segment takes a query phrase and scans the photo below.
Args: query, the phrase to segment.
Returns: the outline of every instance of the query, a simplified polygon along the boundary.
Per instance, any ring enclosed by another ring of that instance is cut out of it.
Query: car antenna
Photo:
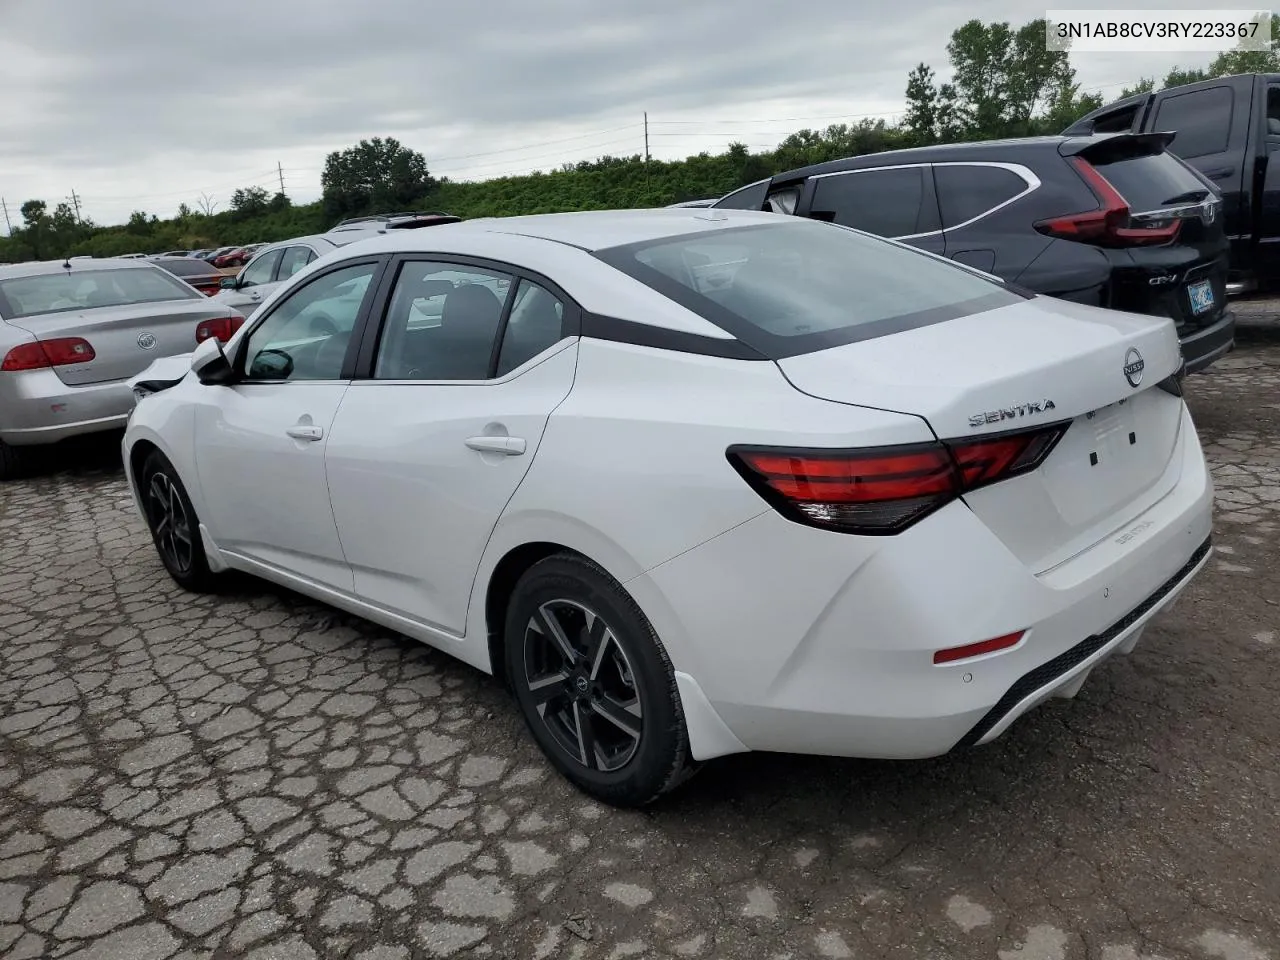
[[[69,256],[64,256],[64,261],[62,265],[63,269],[67,270],[68,272],[72,269]]]

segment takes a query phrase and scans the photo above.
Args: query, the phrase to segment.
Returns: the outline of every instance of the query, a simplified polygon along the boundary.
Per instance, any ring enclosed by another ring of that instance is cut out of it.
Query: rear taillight
[[[1076,156],[1068,159],[1101,203],[1101,209],[1041,220],[1035,223],[1035,229],[1048,236],[1112,247],[1158,245],[1172,242],[1179,235],[1182,219],[1176,216],[1163,217],[1158,212],[1133,216],[1126,200],[1096,168],[1082,157]]]
[[[78,337],[60,338],[25,344],[12,348],[0,363],[0,370],[10,372],[21,371],[91,362],[97,356],[88,341]]]
[[[212,338],[226,343],[243,324],[245,319],[243,316],[236,315],[203,321],[197,326],[196,335],[196,342],[200,343]]]
[[[815,526],[868,535],[894,535],[967,492],[1036,469],[1066,432],[1069,422],[1030,431],[964,440],[858,450],[816,450],[735,446],[726,451],[731,464],[763,498],[790,519]]]

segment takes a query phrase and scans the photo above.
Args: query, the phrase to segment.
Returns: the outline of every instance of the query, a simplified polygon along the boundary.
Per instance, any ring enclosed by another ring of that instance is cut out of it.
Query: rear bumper
[[[802,527],[770,511],[626,583],[627,588],[645,611],[683,675],[682,697],[697,686],[698,708],[685,714],[697,759],[732,751],[736,741],[743,749],[893,759],[920,759],[996,738],[1024,713],[1050,697],[1073,697],[1099,661],[1132,650],[1149,620],[1168,606],[1208,560],[1213,485],[1190,417],[1185,412],[1172,491],[1083,552],[1040,574],[1032,573],[966,505],[956,502],[895,538],[858,538]],[[941,665],[932,663],[933,652],[1025,630],[1022,641],[1008,650]]]
[[[75,436],[124,428],[134,405],[134,396],[126,381],[117,381],[81,386],[70,386],[62,382],[52,370],[43,369],[0,375],[0,441],[15,447],[50,444]]]
[[[1214,325],[1195,331],[1180,339],[1181,346],[1187,373],[1195,373],[1203,370],[1234,348],[1235,318],[1233,311],[1227,309]]]

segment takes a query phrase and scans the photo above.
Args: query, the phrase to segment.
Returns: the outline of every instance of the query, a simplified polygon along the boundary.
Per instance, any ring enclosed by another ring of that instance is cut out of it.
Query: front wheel
[[[157,450],[152,452],[144,462],[139,479],[139,489],[149,528],[159,556],[168,573],[181,587],[194,592],[211,592],[218,578],[209,568],[195,511],[176,470],[167,458]]]
[[[580,789],[610,804],[633,807],[648,804],[683,781],[693,769],[686,728],[670,660],[644,614],[622,587],[598,566],[576,555],[560,554],[536,563],[519,581],[511,598],[505,628],[507,673],[530,732],[554,766]]]

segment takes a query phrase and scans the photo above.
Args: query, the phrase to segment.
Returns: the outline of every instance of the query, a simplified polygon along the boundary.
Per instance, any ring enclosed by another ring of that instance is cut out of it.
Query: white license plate
[[[1205,280],[1188,285],[1187,291],[1193,315],[1198,315],[1209,311],[1214,305],[1214,295],[1210,280]]]

